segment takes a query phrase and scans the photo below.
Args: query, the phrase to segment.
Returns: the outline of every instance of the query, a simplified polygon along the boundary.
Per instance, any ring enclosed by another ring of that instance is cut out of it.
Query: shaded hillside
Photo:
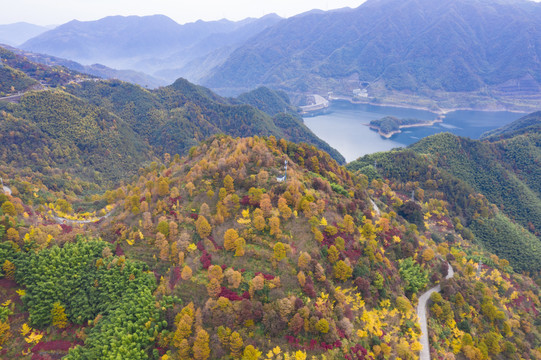
[[[256,89],[242,94],[236,98],[243,103],[251,105],[272,116],[282,113],[287,113],[298,114],[298,109],[294,106],[292,106],[288,95],[282,91],[277,91],[264,87],[260,87]]]
[[[92,199],[108,206],[100,212],[112,210],[110,217],[83,226],[49,225],[49,210],[73,220],[99,214],[97,205],[93,214],[71,213],[79,203],[76,198],[33,206],[16,197],[0,197],[0,296],[9,301],[1,306],[0,319],[4,329],[27,329],[5,336],[1,357],[11,357],[24,352],[48,356],[63,356],[72,360],[92,358],[153,359],[166,358],[227,359],[235,358],[304,359],[368,359],[379,353],[381,358],[416,358],[420,349],[418,320],[414,310],[419,293],[439,282],[443,292],[430,303],[432,355],[438,357],[466,356],[470,353],[512,358],[520,346],[520,356],[534,359],[541,344],[536,316],[540,308],[539,287],[529,277],[512,273],[508,262],[462,239],[448,214],[447,204],[428,196],[419,211],[427,226],[422,231],[397,213],[407,203],[401,190],[392,190],[395,185],[351,174],[324,153],[310,146],[260,137],[234,139],[220,134],[203,142],[184,157],[167,158],[165,162],[140,169],[139,177]],[[284,158],[289,161],[288,182],[278,182]],[[443,280],[449,267],[444,258],[452,264],[455,274],[452,280]],[[484,265],[477,276],[474,268],[481,260]],[[378,203],[378,214],[372,210],[370,199]]]
[[[208,72],[201,60],[217,50],[229,48],[234,49],[250,37],[281,20],[277,15],[272,14],[259,19],[249,18],[235,22],[223,19],[218,21],[199,21],[181,25],[164,15],[142,16],[112,16],[94,21],[72,21],[33,38],[21,45],[23,49],[56,56],[76,61],[86,65],[97,63],[113,68],[137,70],[152,76],[156,76],[169,83],[181,76],[185,76],[198,71]],[[189,72],[183,71],[183,66],[198,59],[199,65]],[[223,53],[224,57],[229,53]]]
[[[503,99],[519,91],[523,98],[539,92],[541,84],[540,39],[541,5],[530,1],[447,0],[443,1],[417,0],[367,1],[356,9],[319,13],[308,13],[290,18],[264,31],[233,52],[227,61],[202,82],[212,88],[239,92],[245,89],[265,85],[290,91],[318,91],[322,93],[330,90],[352,96],[352,90],[370,84],[369,96],[379,96],[382,89],[401,91],[431,97],[435,90],[449,92],[472,92],[487,87],[494,90],[488,97],[495,96]]]
[[[447,133],[426,138],[411,146],[413,150],[419,153],[432,155],[435,165],[445,170],[469,184],[477,191],[485,195],[490,202],[495,204],[512,219],[517,221],[535,234],[541,235],[541,185],[539,180],[541,175],[540,161],[541,157],[541,133],[534,133],[496,142],[487,142],[472,140],[455,136]]]
[[[119,70],[110,68],[100,64],[87,65],[83,65],[77,62],[49,55],[26,51],[11,47],[5,46],[6,49],[18,55],[20,55],[33,62],[50,66],[61,66],[76,72],[87,74],[105,79],[117,79],[141,85],[141,86],[146,87],[155,88],[162,85],[167,85],[164,81],[153,77],[144,73],[131,70]]]
[[[529,114],[509,124],[497,129],[492,130],[482,134],[481,139],[488,139],[492,141],[505,138],[510,138],[522,134],[526,134],[541,133],[541,112],[534,112],[536,113]]]
[[[3,116],[0,122],[3,145],[0,149],[2,162],[16,168],[30,167],[37,172],[48,172],[50,167],[67,170],[73,174],[86,180],[93,180],[103,185],[102,180],[120,180],[132,175],[142,164],[152,159],[152,150],[131,128],[127,123],[115,115],[61,91],[49,91],[30,92],[24,96],[19,104],[0,104]]]
[[[151,92],[130,84],[118,82],[88,82],[71,86],[68,91],[97,105],[102,106],[126,120],[138,134],[142,136],[161,153],[167,152],[171,154],[185,154],[191,147],[212,134],[223,133],[235,136],[266,135],[298,142],[303,141],[313,144],[327,150],[340,162],[344,161],[343,157],[335,150],[316,136],[296,117],[283,119],[277,116],[272,117],[256,108],[233,99],[222,98],[206,88],[194,85],[183,79],[179,79],[173,84]],[[261,102],[272,101],[272,99],[262,97]]]
[[[539,237],[539,198],[538,181],[534,180],[539,173],[538,163],[522,162],[523,168],[515,174],[511,166],[501,159],[504,151],[493,144],[464,139],[446,133],[429,137],[415,144],[409,149],[404,149],[365,156],[347,165],[349,169],[365,174],[372,179],[382,178],[390,179],[394,187],[408,193],[414,190],[416,200],[426,202],[426,197],[434,197],[446,202],[456,227],[460,223],[460,232],[465,238],[477,240],[493,252],[508,260],[516,270],[541,271],[539,260],[541,253],[541,241]],[[399,209],[399,213],[423,228],[423,220],[413,207]],[[518,159],[528,159],[530,155],[528,152],[519,152]],[[527,180],[536,185],[529,188]],[[524,140],[519,137],[515,141],[520,142]]]

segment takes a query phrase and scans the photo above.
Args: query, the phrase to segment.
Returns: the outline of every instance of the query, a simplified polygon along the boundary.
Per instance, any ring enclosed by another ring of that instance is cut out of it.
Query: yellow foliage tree
[[[58,329],[62,329],[66,327],[67,325],[67,317],[65,313],[65,308],[59,303],[61,302],[55,302],[52,309],[51,310],[52,321],[52,325],[57,327]]]
[[[190,280],[192,276],[192,269],[187,265],[185,265],[183,269],[181,274],[181,278],[184,280]]]
[[[339,252],[335,245],[331,245],[328,250],[327,255],[327,257],[330,263],[334,264],[339,258]]]
[[[258,360],[262,354],[262,352],[260,351],[252,345],[248,345],[244,350],[243,357],[242,355],[242,360]]]
[[[434,258],[435,254],[433,250],[429,248],[428,248],[424,250],[422,256],[424,261],[426,262],[430,261]]]
[[[229,195],[235,191],[234,186],[234,180],[230,175],[226,175],[223,182],[224,183],[224,187],[226,190]]]
[[[242,280],[242,274],[238,271],[236,271],[230,268],[228,268],[225,273],[225,275],[229,284],[231,288],[235,289],[239,287]]]
[[[16,229],[12,228],[9,228],[6,233],[8,241],[9,240],[15,242],[19,240],[19,233]]]
[[[283,197],[280,196],[278,202],[278,208],[280,213],[284,220],[286,220],[290,218],[292,214],[292,212],[289,206],[288,205],[287,200]]]
[[[10,338],[11,334],[9,320],[7,319],[4,321],[0,321],[0,347]]]
[[[169,194],[169,182],[168,178],[163,178],[163,177],[158,180],[158,188],[157,190],[158,194],[160,197],[165,196]]]
[[[277,242],[274,246],[273,250],[274,252],[274,258],[279,261],[280,261],[286,257],[286,249],[283,243],[279,242]]]
[[[269,219],[270,235],[274,235],[277,239],[281,234],[280,223],[280,219],[277,217],[274,216]]]
[[[299,256],[298,263],[298,267],[302,269],[308,269],[308,267],[311,261],[311,256],[306,252],[301,251]]]
[[[260,204],[260,208],[263,212],[264,217],[267,218],[271,215],[272,210],[272,206],[270,196],[267,194],[263,194],[261,198]]]
[[[197,220],[196,221],[196,230],[199,235],[202,239],[206,238],[210,235],[212,231],[212,227],[204,216],[199,216]]]
[[[351,277],[352,275],[353,270],[352,269],[345,261],[341,260],[335,264],[335,265],[333,269],[334,271],[334,277],[340,280],[345,281]]]
[[[6,259],[3,265],[2,264],[2,269],[4,273],[5,278],[9,280],[13,280],[14,278],[15,266],[11,261],[7,260]]]
[[[231,355],[234,359],[238,359],[242,357],[243,340],[239,333],[238,334],[236,331],[231,334],[230,339],[230,343]]]
[[[246,242],[244,238],[243,238],[240,237],[235,240],[235,255],[233,256],[237,257],[244,256],[245,250],[245,246]]]
[[[234,250],[235,248],[235,242],[239,237],[238,232],[234,229],[229,229],[225,232],[224,237],[224,248],[229,251],[230,250]]]
[[[193,350],[194,360],[204,360],[208,359],[210,355],[209,340],[209,335],[204,329],[200,329],[197,333],[195,341],[194,340]]]
[[[259,231],[263,231],[264,230],[266,226],[266,222],[264,217],[261,215],[254,215],[254,219],[253,223],[255,228]]]
[[[208,269],[208,276],[209,280],[213,279],[213,278],[218,280],[218,281],[220,284],[224,276],[221,266],[217,265],[211,265]]]
[[[177,324],[177,327],[173,336],[173,345],[179,350],[182,346],[182,340],[187,339],[191,335],[192,331],[193,317],[188,314],[183,314]]]
[[[329,329],[329,324],[327,320],[325,319],[321,319],[317,321],[316,325],[316,329],[320,332],[324,334],[328,333]]]
[[[221,286],[217,279],[214,278],[213,277],[207,285],[207,291],[209,296],[215,299],[217,298],[221,291]]]

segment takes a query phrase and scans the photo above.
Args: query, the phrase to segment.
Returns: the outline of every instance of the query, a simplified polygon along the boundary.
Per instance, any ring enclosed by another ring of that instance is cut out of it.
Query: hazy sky
[[[266,14],[274,12],[283,17],[287,17],[313,9],[329,10],[348,6],[357,7],[366,0],[188,0],[56,0],[52,1],[40,0],[16,0],[9,1],[9,5],[0,12],[0,24],[9,24],[22,21],[40,25],[59,25],[74,19],[85,21],[98,19],[111,15],[144,15],[163,14],[180,23],[192,22],[199,19],[208,20],[214,20],[225,18],[232,20],[238,20],[248,17],[260,17]]]

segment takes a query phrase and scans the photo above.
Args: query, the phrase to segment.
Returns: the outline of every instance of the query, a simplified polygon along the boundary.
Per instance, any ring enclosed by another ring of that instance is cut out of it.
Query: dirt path
[[[82,224],[95,223],[110,216],[112,214],[113,210],[110,211],[110,212],[105,215],[101,217],[90,220],[73,220],[60,217],[56,216],[57,215],[52,215],[53,220],[59,224]]]
[[[428,336],[427,315],[427,311],[426,307],[432,293],[441,291],[441,284],[438,285],[430,289],[424,293],[419,297],[419,302],[417,308],[417,314],[421,328],[422,335],[421,333],[420,341],[422,345],[422,349],[420,352],[420,360],[430,360],[430,349]],[[451,265],[448,263],[448,273],[445,279],[451,279],[454,275],[454,271]]]
[[[370,201],[372,205],[374,211],[377,216],[380,216],[380,210],[376,203],[371,199],[370,200]]]

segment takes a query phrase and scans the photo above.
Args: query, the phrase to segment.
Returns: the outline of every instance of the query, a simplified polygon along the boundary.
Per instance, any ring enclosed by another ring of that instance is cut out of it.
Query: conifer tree
[[[208,359],[210,355],[209,340],[209,335],[204,329],[200,329],[197,333],[196,338],[194,342],[193,348],[194,360],[204,360]]]
[[[243,346],[243,340],[239,333],[238,334],[236,331],[231,334],[230,339],[230,343],[231,355],[234,359],[238,359],[241,358],[242,354]]]
[[[65,313],[65,308],[59,303],[61,302],[55,302],[52,309],[51,310],[52,321],[52,325],[57,327],[58,329],[62,329],[66,327],[67,325],[67,317]]]
[[[196,230],[199,235],[202,239],[206,238],[211,234],[212,228],[208,221],[207,220],[204,216],[199,216],[196,222]]]
[[[239,236],[237,231],[234,229],[229,229],[225,232],[224,237],[224,248],[227,250],[234,250],[235,248],[235,242]]]
[[[184,280],[190,280],[192,276],[192,269],[187,265],[185,265],[183,269],[181,274],[181,278]]]
[[[234,182],[233,178],[229,175],[225,175],[227,176],[224,179],[224,187],[226,190],[228,194],[234,193],[235,189],[234,188]]]

